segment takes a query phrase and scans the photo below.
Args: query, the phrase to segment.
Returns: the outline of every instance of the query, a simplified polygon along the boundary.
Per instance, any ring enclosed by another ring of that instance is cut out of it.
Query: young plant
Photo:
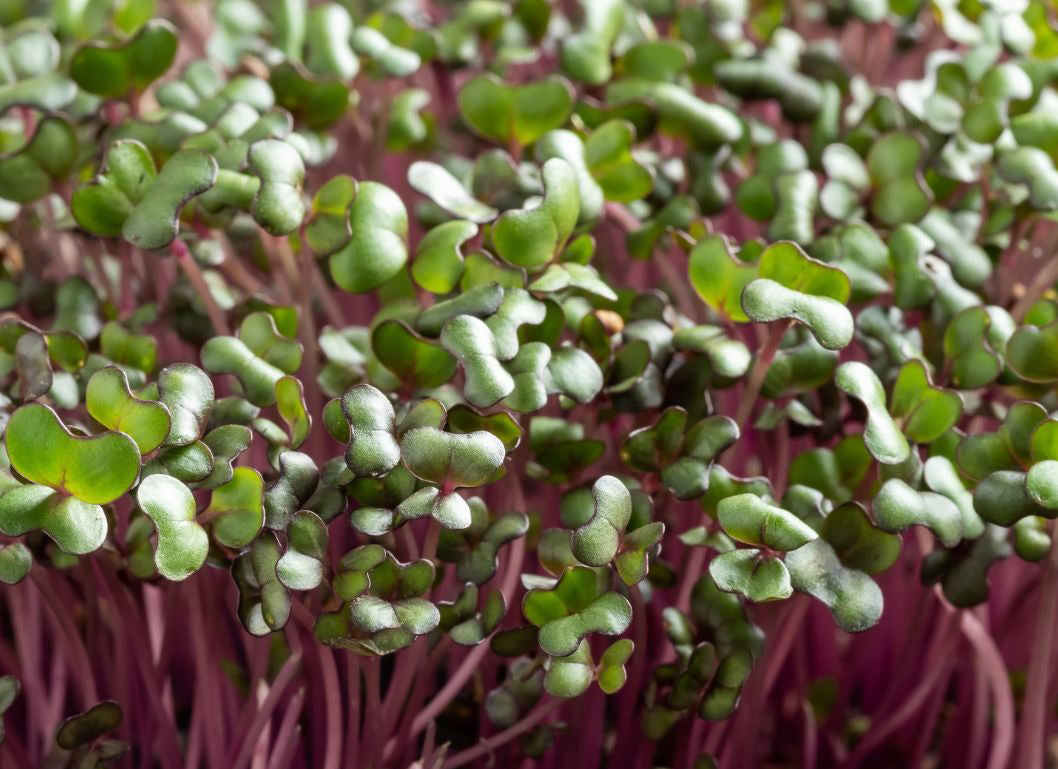
[[[1058,118],[1058,18],[1049,2],[738,2],[479,0],[470,3],[132,0],[118,3],[0,2],[0,766],[244,769],[449,769],[505,763],[544,768],[942,766],[1041,769],[1058,728],[1055,649],[1058,615]]]

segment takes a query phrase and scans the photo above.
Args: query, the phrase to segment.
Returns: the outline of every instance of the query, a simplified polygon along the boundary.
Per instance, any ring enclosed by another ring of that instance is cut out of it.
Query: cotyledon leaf
[[[140,453],[133,439],[120,432],[109,432],[92,436],[76,436],[67,429],[53,410],[39,403],[30,403],[21,407],[10,416],[6,431],[6,446],[12,467],[27,480],[70,495],[89,505],[102,505],[117,499],[131,487],[139,474]]]
[[[213,490],[209,505],[203,514],[211,520],[213,536],[220,544],[236,549],[244,547],[252,542],[264,525],[264,515],[263,500],[264,482],[259,472],[251,467],[236,467],[233,472],[233,477],[229,482]]]
[[[884,530],[897,532],[917,523],[931,528],[946,547],[954,547],[963,537],[962,515],[954,503],[946,497],[932,492],[919,492],[898,478],[892,478],[883,485],[874,500],[872,507],[876,521]]]
[[[126,376],[122,370],[112,365],[99,370],[90,378],[86,389],[85,404],[92,417],[109,429],[123,432],[133,438],[142,454],[147,454],[162,444],[170,432],[171,419],[168,408],[160,401],[142,400],[133,396]]]
[[[607,475],[598,479],[592,486],[592,494],[594,502],[594,512],[591,518],[572,533],[572,549],[574,554],[581,562],[591,566],[603,566],[610,562],[617,553],[624,531],[630,520],[632,511],[631,496],[625,484],[615,477]]]
[[[184,363],[177,363],[166,367],[158,375],[159,400],[167,407],[171,416],[172,424],[165,443],[171,446],[187,445],[198,439],[204,432],[213,406],[215,393],[212,381],[206,373],[196,366]]]
[[[142,481],[136,492],[136,501],[140,508],[153,523],[158,533],[158,540],[155,552],[155,563],[160,574],[169,580],[178,581],[188,577],[203,565],[209,549],[209,539],[207,533],[195,520],[196,508],[194,497],[185,485],[173,477],[162,474],[150,475]]]
[[[911,448],[900,429],[887,410],[885,392],[881,382],[867,364],[851,361],[840,365],[835,374],[835,384],[842,390],[862,403],[868,413],[864,433],[864,440],[871,454],[880,462],[891,465],[899,464],[907,459],[910,454]]]

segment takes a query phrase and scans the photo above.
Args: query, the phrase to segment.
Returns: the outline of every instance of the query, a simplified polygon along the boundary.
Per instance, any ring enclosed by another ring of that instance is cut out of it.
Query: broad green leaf
[[[18,583],[27,576],[33,565],[33,559],[31,551],[21,542],[13,542],[0,547],[0,581],[8,585],[13,585]],[[2,691],[0,691],[0,711],[4,710]],[[2,727],[0,727],[0,740],[2,740]],[[0,507],[4,506],[0,495]]]
[[[874,373],[867,365],[859,362],[846,362],[838,368],[835,377],[835,383],[840,389],[861,402],[867,411],[867,420],[864,432],[864,439],[868,449],[879,462],[889,465],[901,464],[910,456],[911,448],[899,427],[887,410],[885,392],[883,386]]]
[[[168,408],[162,402],[151,400],[142,400],[133,396],[125,374],[118,367],[108,366],[96,372],[88,381],[85,398],[86,408],[93,418],[109,429],[127,434],[135,441],[141,454],[149,453],[162,444],[170,432],[171,419]]]
[[[166,445],[177,446],[193,443],[204,433],[214,402],[214,387],[208,375],[195,365],[183,363],[177,363],[166,367],[158,375],[159,400],[168,408],[172,421],[171,428],[166,439]]]
[[[477,235],[478,229],[476,225],[470,222],[458,220],[443,223],[432,229],[423,237],[418,246],[411,270],[412,277],[418,285],[435,294],[446,294],[456,288],[463,273],[464,266],[462,248],[464,243]]]
[[[472,78],[463,85],[457,96],[460,114],[469,127],[482,137],[503,143],[514,142],[524,145],[531,143],[547,132],[561,126],[570,114],[573,104],[571,85],[561,77],[553,76],[546,79],[521,85],[510,85],[491,74],[481,74]]]
[[[140,453],[134,441],[123,433],[111,432],[85,437],[73,435],[50,408],[38,403],[30,403],[16,410],[8,422],[5,439],[11,465],[23,478],[69,495],[88,505],[102,505],[117,499],[133,485],[139,473]]]
[[[544,199],[538,206],[507,211],[494,222],[491,235],[497,254],[509,264],[531,270],[541,269],[556,257],[577,223],[581,204],[575,169],[561,158],[552,158],[544,164],[542,172],[545,190]]]
[[[174,581],[183,580],[199,569],[205,561],[209,548],[208,533],[195,521],[196,511],[195,501],[190,491],[183,483],[167,475],[157,474],[149,476],[142,481],[136,492],[136,503],[157,529],[158,539],[154,557],[158,572],[167,579]]]
[[[924,525],[932,530],[946,547],[954,547],[963,538],[962,517],[958,508],[947,497],[931,492],[921,492],[914,489],[902,480],[893,478],[883,484],[872,504],[875,520],[882,529],[892,532],[899,532],[913,525]]]
[[[369,385],[357,385],[342,396],[341,403],[342,412],[349,425],[350,436],[345,456],[346,463],[356,476],[380,477],[394,468],[400,460],[401,451],[394,435],[395,425],[395,414],[390,400],[377,389]]]
[[[352,293],[363,293],[378,288],[398,274],[407,261],[408,218],[404,205],[399,196],[390,188],[377,182],[366,181],[360,183],[349,211],[351,238],[347,244],[331,256],[329,262],[331,275],[339,287]]]
[[[328,531],[325,523],[313,511],[303,510],[294,514],[287,526],[287,549],[276,564],[276,575],[284,586],[292,590],[310,590],[318,586],[323,579],[327,563]]]
[[[861,632],[875,626],[881,617],[883,605],[883,595],[877,584],[868,576],[861,571],[844,566],[833,549],[825,540],[819,539],[787,554],[785,561],[794,589],[808,594],[818,599],[830,609],[838,626],[847,632]]]
[[[213,490],[209,504],[203,514],[211,523],[213,536],[219,543],[227,547],[239,549],[249,545],[261,530],[264,524],[263,492],[265,483],[259,472],[251,467],[238,467],[233,469],[233,477],[229,482]]]
[[[737,592],[753,602],[761,602],[783,600],[792,595],[790,576],[782,560],[776,557],[767,555],[756,549],[748,548],[733,550],[719,555],[710,562],[709,571],[718,588],[726,592]]]
[[[805,523],[788,511],[767,503],[754,493],[740,493],[722,499],[717,507],[717,517],[725,532],[735,539],[748,545],[786,552],[794,550],[817,538],[818,534]]]
[[[124,98],[143,90],[168,70],[175,58],[178,46],[177,30],[167,21],[155,18],[140,28],[136,35],[127,41],[111,46],[90,43],[78,49],[73,55],[69,64],[71,77],[85,91],[106,98]]]
[[[460,218],[473,223],[483,224],[492,221],[500,213],[495,208],[475,198],[458,179],[451,174],[445,167],[428,161],[417,161],[408,168],[408,182],[418,192],[428,197],[440,207]]]
[[[59,748],[70,751],[82,746],[90,744],[106,734],[119,728],[122,724],[124,716],[121,706],[113,700],[105,700],[76,715],[64,720],[57,730],[55,740]]]
[[[961,415],[964,402],[959,394],[933,385],[925,365],[920,360],[911,360],[900,369],[893,390],[891,404],[892,416],[900,423],[904,434],[914,443],[932,443],[953,427]]]
[[[626,527],[631,517],[632,507],[631,497],[627,488],[622,482],[613,476],[606,475],[599,478],[592,487],[595,510],[591,518],[573,532],[572,545],[573,553],[581,562],[590,566],[603,566],[609,563],[617,553]]]
[[[277,577],[277,566],[280,556],[280,549],[274,534],[267,533],[252,541],[252,545],[232,563],[232,577],[238,589],[239,595],[237,613],[245,629],[252,635],[260,637],[281,629],[286,625],[290,617],[291,601],[289,594]]]

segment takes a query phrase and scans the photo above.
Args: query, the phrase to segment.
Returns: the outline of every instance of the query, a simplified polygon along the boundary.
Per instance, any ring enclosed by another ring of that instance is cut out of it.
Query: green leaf
[[[13,585],[18,583],[27,576],[33,565],[33,559],[31,551],[20,541],[0,546],[0,581],[8,585]],[[2,682],[0,682],[0,711],[4,710],[3,703]],[[2,726],[0,726],[0,740],[2,740]],[[2,497],[0,497],[0,507],[2,507]]]
[[[261,637],[283,628],[288,623],[291,607],[291,598],[277,576],[277,566],[280,556],[280,549],[274,534],[266,533],[260,537],[253,540],[252,545],[232,563],[232,576],[239,593],[237,613],[245,629],[252,635]]]
[[[674,83],[658,82],[635,78],[629,78],[610,83],[606,92],[606,100],[612,103],[646,99],[654,103],[660,119],[660,128],[668,134],[687,137],[696,145],[708,149],[738,141],[743,135],[742,125],[735,113],[723,106],[705,101],[686,88]]]
[[[318,586],[323,580],[327,561],[328,531],[325,523],[313,511],[301,510],[294,514],[287,526],[287,549],[276,565],[276,574],[281,583],[290,590],[311,590]]]
[[[492,634],[503,620],[506,613],[506,602],[502,592],[498,590],[492,590],[486,598],[485,603],[481,611],[468,618],[451,628],[450,635],[454,643],[467,646],[477,645],[482,642]]]
[[[789,572],[781,559],[765,555],[757,549],[748,548],[733,550],[719,555],[710,562],[709,573],[720,589],[726,592],[736,592],[750,600],[756,602],[783,600],[792,595],[792,590]]]
[[[601,690],[607,694],[614,694],[622,688],[627,680],[627,673],[625,669],[625,664],[634,652],[634,642],[630,639],[620,639],[609,646],[600,658],[597,672],[598,684]]]
[[[1017,555],[1024,560],[1032,562],[1041,561],[1050,552],[1052,545],[1051,535],[1046,527],[1046,521],[1041,517],[1031,516],[1022,519],[1014,525],[1014,549]]]
[[[592,3],[583,2],[584,10],[584,24],[581,30],[567,36],[562,43],[560,60],[563,70],[572,77],[589,85],[603,85],[612,78],[611,49],[622,29],[625,13],[625,3],[621,0],[603,0]]]
[[[295,451],[282,451],[277,458],[280,473],[265,490],[263,496],[263,504],[265,516],[265,525],[275,530],[286,530],[292,515],[307,503],[319,486],[320,476],[319,470],[314,460],[309,455]]]
[[[890,227],[900,224],[918,222],[927,212],[932,202],[932,195],[922,178],[919,168],[925,151],[921,142],[912,135],[901,133],[890,133],[877,140],[872,146],[866,160],[867,169],[870,175],[873,188],[870,205],[872,215],[883,225]]]
[[[104,356],[119,364],[136,368],[146,373],[153,373],[157,360],[157,341],[153,336],[146,334],[134,334],[115,321],[109,321],[103,327],[100,337],[100,350]]]
[[[459,180],[443,166],[427,161],[416,161],[408,168],[408,181],[411,187],[431,200],[446,211],[470,222],[480,224],[488,223],[498,216],[499,211],[474,197]]]
[[[963,401],[959,394],[933,385],[925,365],[920,360],[911,360],[900,369],[893,390],[891,404],[892,415],[901,425],[904,434],[914,443],[931,443],[939,438],[955,425],[962,413]]]
[[[875,519],[880,527],[887,531],[898,532],[916,524],[927,526],[934,532],[946,547],[953,547],[963,538],[962,517],[958,508],[947,497],[931,492],[918,492],[901,479],[893,478],[884,483],[875,498],[872,507]]]
[[[542,649],[551,656],[563,657],[573,653],[587,634],[618,635],[626,630],[632,619],[631,604],[617,593],[599,593],[595,572],[585,567],[575,567],[566,571],[553,589],[535,588],[528,591],[523,601],[523,614],[532,624],[540,628],[538,639]]]
[[[372,349],[380,362],[403,382],[415,389],[432,389],[448,382],[456,372],[457,360],[444,348],[419,336],[404,323],[396,320],[386,320],[376,325],[371,335]]]
[[[876,583],[861,571],[845,567],[832,548],[825,540],[820,539],[787,554],[785,561],[794,589],[809,594],[829,607],[839,628],[851,633],[861,632],[875,626],[881,617],[883,605],[883,595]]]
[[[62,723],[56,733],[55,741],[59,748],[69,751],[94,742],[102,736],[119,728],[123,721],[123,710],[114,700],[106,700],[93,706],[84,712],[66,719]]]
[[[722,499],[717,507],[717,517],[725,532],[735,539],[751,546],[764,547],[784,552],[792,551],[817,538],[818,534],[813,529],[787,510],[769,504],[753,493],[740,493]]]
[[[951,500],[958,508],[962,518],[963,534],[965,539],[976,539],[984,530],[984,524],[974,507],[973,496],[967,489],[963,479],[951,460],[943,456],[933,456],[928,459],[923,468],[923,479],[930,490],[941,494]]]
[[[494,222],[491,237],[497,253],[506,263],[534,271],[544,267],[556,257],[577,223],[581,204],[576,172],[564,159],[553,158],[544,163],[542,173],[545,191],[543,200],[537,207],[517,209],[505,212]]]
[[[820,535],[831,547],[839,559],[846,567],[870,574],[880,573],[893,565],[899,556],[901,544],[899,536],[884,531],[873,525],[864,509],[858,503],[845,503],[827,514],[820,529]]]
[[[29,203],[44,197],[56,184],[65,180],[72,170],[78,156],[78,139],[74,128],[67,119],[59,115],[47,115],[41,119],[32,136],[24,145],[14,150],[0,154],[0,197],[18,203]]]
[[[505,296],[505,288],[496,282],[490,281],[470,288],[448,299],[443,300],[421,310],[415,319],[416,331],[431,337],[438,336],[447,322],[463,314],[483,319],[494,313],[500,306]],[[519,278],[519,285],[523,281]]]
[[[209,504],[203,514],[212,524],[212,533],[217,542],[227,547],[239,549],[249,545],[261,530],[264,524],[263,494],[264,482],[259,472],[251,467],[238,467],[233,470],[233,479],[213,490]]]
[[[30,403],[21,407],[12,414],[8,423],[5,438],[11,465],[20,475],[30,481],[70,495],[89,505],[107,504],[124,494],[134,483],[139,472],[140,453],[134,441],[123,433],[109,432],[89,437],[76,436],[68,430],[53,410],[38,403]]]
[[[219,336],[210,338],[201,349],[200,354],[203,367],[212,374],[232,374],[237,378],[248,400],[258,406],[268,406],[276,402],[276,385],[286,372],[258,356],[241,338],[226,336]]]
[[[469,221],[455,220],[441,224],[427,232],[419,243],[411,270],[412,277],[418,285],[435,294],[448,294],[458,285],[464,269],[462,249],[463,244],[477,235],[478,227]]]
[[[594,501],[594,511],[591,518],[573,532],[572,549],[578,560],[590,566],[606,566],[618,552],[625,529],[631,519],[632,503],[630,494],[624,483],[612,476],[606,475],[599,478],[592,486],[592,494]]]
[[[609,121],[596,128],[584,142],[584,159],[588,169],[604,193],[606,200],[622,203],[628,203],[646,198],[654,187],[654,176],[650,169],[637,162],[632,153],[637,134],[631,123],[620,119]]]
[[[689,273],[691,282],[697,293],[710,308],[734,322],[747,322],[749,318],[742,308],[740,300],[744,289],[755,277],[757,271],[752,267],[743,265],[732,255],[729,241],[722,235],[709,235],[697,243],[689,257]]]
[[[952,384],[960,388],[973,389],[985,386],[996,379],[1002,371],[1003,361],[1000,356],[1014,332],[1015,324],[1010,316],[999,307],[974,306],[961,311],[950,320],[944,334],[943,343],[945,357],[950,363]]]
[[[1049,503],[1049,463],[1039,463],[1044,465],[1033,478],[1033,483],[1030,488],[1026,473],[1013,470],[998,470],[987,475],[978,484],[974,490],[974,507],[978,514],[987,522],[1009,527],[1021,519],[1033,515],[1044,517],[1052,517],[1048,509],[1038,504],[1037,499]]]
[[[500,362],[498,345],[492,331],[484,321],[470,315],[458,315],[445,324],[440,337],[441,345],[458,360],[463,367],[465,378],[463,391],[468,402],[477,407],[488,407],[511,394],[514,389],[514,379]]]
[[[174,581],[183,580],[198,570],[204,563],[210,547],[207,532],[196,522],[196,502],[190,491],[183,483],[167,475],[158,474],[145,477],[136,490],[136,503],[156,527],[158,536],[154,559],[158,572],[167,579]]]
[[[278,380],[276,384],[276,393],[277,409],[287,426],[290,437],[289,446],[293,449],[299,448],[307,438],[312,426],[312,418],[308,413],[305,401],[303,385],[298,378],[287,375]]]
[[[356,476],[379,477],[386,474],[397,465],[401,457],[401,451],[394,436],[395,416],[391,402],[383,393],[369,385],[356,385],[341,397],[341,407],[350,429],[350,437],[345,456],[346,463]]]
[[[381,73],[396,77],[404,77],[412,74],[419,68],[421,61],[419,54],[414,51],[395,45],[380,31],[368,26],[360,26],[353,32],[352,45],[356,52],[372,61]]]
[[[85,503],[74,497],[67,496],[40,485],[15,485],[0,493],[0,532],[13,537],[35,530],[42,530],[66,553],[73,555],[87,554],[98,549],[106,538],[108,527],[106,515],[99,505]]]
[[[167,246],[178,236],[181,211],[189,200],[212,187],[217,177],[218,169],[216,161],[207,153],[197,150],[183,150],[170,157],[157,175],[145,186],[121,225],[121,235],[136,247],[147,250],[157,250]],[[100,206],[109,206],[114,194],[125,195],[129,179],[118,179],[115,183],[120,191],[111,188],[105,193],[97,193],[87,200],[82,197],[81,203],[91,211],[91,222],[97,221],[99,215],[95,209]],[[101,176],[95,187],[79,188],[78,193],[84,190],[101,190],[113,183]],[[81,224],[92,230],[77,214],[79,206],[76,192],[71,207]],[[113,150],[107,156],[106,174],[117,173],[110,165]],[[128,197],[118,204],[120,209],[129,206]],[[121,169],[122,175],[132,169]],[[106,235],[110,232],[95,232]]]
[[[349,210],[357,194],[357,181],[348,175],[339,175],[330,179],[319,188],[314,196],[305,229],[305,241],[317,256],[330,256],[349,243],[352,233],[349,218]]]
[[[350,91],[344,83],[328,77],[317,77],[306,70],[297,62],[288,60],[270,68],[268,84],[274,92],[276,104],[288,110],[308,128],[315,130],[321,130],[329,127],[342,118],[350,105]]]
[[[548,392],[562,394],[580,403],[590,403],[603,388],[603,375],[598,365],[589,354],[577,347],[565,345],[554,351],[547,365],[544,379]]]
[[[481,74],[472,78],[463,85],[457,96],[460,115],[469,127],[480,136],[502,143],[515,142],[522,145],[530,144],[547,132],[561,126],[570,114],[573,104],[572,88],[565,79],[555,76],[522,85],[508,85],[492,74]]]
[[[586,163],[584,143],[576,133],[568,130],[555,130],[547,133],[536,142],[534,150],[537,161],[543,163],[550,159],[558,158],[567,162],[574,171],[579,201],[578,223],[584,224],[596,221],[602,212],[604,201],[603,191],[590,172]]]
[[[249,170],[262,181],[249,210],[255,221],[272,236],[285,236],[297,230],[302,223],[306,210],[302,194],[305,171],[304,163],[301,156],[289,143],[276,139],[265,139],[251,144],[247,155]]]
[[[867,365],[859,362],[846,362],[838,368],[835,377],[835,383],[840,389],[861,402],[867,411],[867,420],[864,432],[864,439],[868,449],[879,462],[889,465],[895,465],[906,461],[912,450],[900,429],[887,410],[885,392],[883,386],[874,373]]]
[[[95,372],[88,382],[85,398],[86,408],[93,418],[109,429],[124,433],[135,441],[141,454],[149,453],[162,444],[170,432],[171,419],[168,408],[159,401],[138,399],[133,396],[126,376],[122,370],[112,365]]]
[[[327,3],[311,9],[306,16],[305,35],[307,46],[306,62],[310,69],[319,74],[336,77],[343,80],[350,80],[356,76],[360,67],[359,59],[349,43],[353,30],[353,21],[348,11],[339,3]]]
[[[481,585],[489,581],[496,574],[500,548],[526,534],[529,527],[528,517],[522,512],[507,513],[491,519],[483,502],[478,498],[471,498],[468,502],[471,518],[470,526],[461,530],[445,530],[441,532],[437,556],[442,560],[456,563],[456,575],[459,580]]]
[[[195,365],[183,363],[178,363],[167,366],[158,374],[159,401],[166,406],[170,414],[172,422],[166,441],[166,445],[179,446],[191,444],[199,438],[205,431],[214,402],[214,388],[209,376]]]
[[[567,699],[579,696],[588,689],[594,676],[594,665],[591,654],[590,646],[585,640],[578,644],[573,653],[560,657],[551,657],[544,679],[544,690],[553,696]]]
[[[1049,510],[1058,509],[1058,461],[1049,459],[1035,463],[1029,470],[1025,478],[1026,489],[1033,502]]]
[[[851,342],[854,329],[852,316],[842,302],[825,296],[817,296],[788,288],[772,279],[758,278],[746,285],[741,295],[741,306],[746,316],[751,320],[759,322],[769,322],[786,318],[794,319],[806,325],[822,346],[832,350],[842,349]]]
[[[1027,185],[1029,194],[1029,201],[1035,209],[1043,211],[1058,211],[1058,172],[1051,157],[1045,151],[1032,147],[1019,147],[999,156],[996,166],[997,173],[1009,182]]]
[[[1030,325],[1021,326],[1009,338],[1005,352],[1007,364],[1016,375],[1029,382],[1048,383],[1058,381],[1058,355],[1055,351],[1058,344],[1058,321],[1041,327]]]
[[[641,526],[626,534],[622,539],[620,551],[614,559],[614,565],[621,580],[630,587],[637,584],[647,577],[651,565],[650,555],[661,540],[665,531],[665,525],[660,522],[653,522]]]
[[[400,456],[407,469],[419,479],[447,489],[485,485],[501,466],[505,457],[504,444],[490,432],[478,431],[465,434],[454,434],[430,427],[421,427],[408,431],[400,441]]]
[[[366,181],[360,183],[349,211],[349,220],[352,236],[348,243],[329,258],[331,276],[339,287],[352,293],[362,293],[376,289],[395,277],[408,261],[408,221],[406,209],[399,196],[391,188],[376,182]]]
[[[70,75],[80,88],[88,92],[108,99],[123,98],[142,91],[167,71],[173,62],[178,48],[178,37],[176,29],[167,21],[155,18],[142,26],[134,37],[127,41],[111,46],[91,44],[79,48],[69,60]]]

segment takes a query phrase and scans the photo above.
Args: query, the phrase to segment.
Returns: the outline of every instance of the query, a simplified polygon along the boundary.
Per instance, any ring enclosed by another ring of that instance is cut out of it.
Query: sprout
[[[812,3],[492,0],[384,3],[228,0],[0,4],[0,668],[0,764],[18,766],[373,767],[747,765],[782,763],[1040,768],[1054,736],[1054,627],[1058,611],[1058,138],[1058,38],[1047,2]]]

